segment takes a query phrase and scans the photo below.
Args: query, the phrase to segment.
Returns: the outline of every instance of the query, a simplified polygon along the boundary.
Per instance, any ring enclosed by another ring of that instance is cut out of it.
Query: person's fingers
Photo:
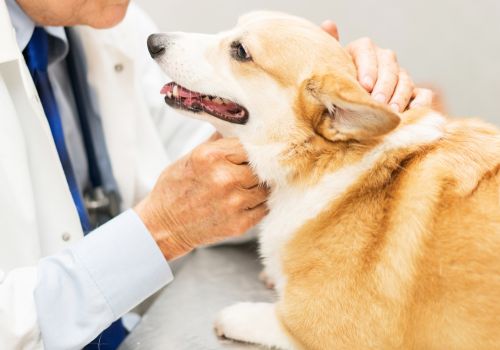
[[[246,152],[242,146],[240,144],[240,147],[238,147],[233,150],[229,153],[226,154],[226,159],[230,162],[234,164],[239,165],[247,164],[248,162],[248,156]]]
[[[209,139],[206,140],[206,142],[212,142],[218,140],[222,138],[222,135],[218,132],[216,132],[212,134]]]
[[[421,107],[432,107],[434,100],[434,95],[433,91],[428,89],[422,88],[416,88],[415,90],[414,88],[413,99],[411,103],[410,102],[409,109],[411,109]]]
[[[233,237],[242,235],[243,234],[253,227],[258,223],[267,215],[269,211],[265,202],[256,207],[240,212],[237,223],[233,226],[236,228],[231,231]]]
[[[222,160],[231,164],[245,164],[247,161],[247,155],[242,145],[237,139],[234,138],[230,139],[222,138],[215,141],[203,143],[195,148],[188,156],[189,160],[197,167],[205,167],[209,164],[213,164]]]
[[[242,209],[245,210],[251,209],[256,207],[263,203],[267,200],[269,194],[269,190],[267,187],[259,185],[254,187],[250,189],[242,189],[235,193],[236,198],[242,202],[238,204],[240,204]]]
[[[244,164],[248,163],[248,156],[244,148],[237,138],[221,138],[214,142],[212,146],[216,148],[216,152],[219,152],[219,154],[224,155],[225,159],[234,164]]]
[[[234,165],[229,168],[232,174],[241,189],[250,189],[255,187],[259,184],[259,180],[252,170],[249,165]]]
[[[372,41],[368,38],[361,38],[348,45],[346,49],[353,59],[354,62],[357,69],[358,80],[367,91],[371,92],[373,89],[378,76],[378,68],[376,48]]]
[[[398,82],[399,72],[399,66],[397,62],[396,56],[393,51],[382,49],[377,49],[378,69],[378,75],[377,80],[372,92],[373,98],[379,102],[386,103],[390,100],[393,95]]]
[[[250,228],[254,226],[259,222],[268,214],[269,210],[266,203],[262,203],[256,207],[246,210],[245,214],[248,221],[247,224],[248,224],[248,228]]]
[[[332,36],[337,40],[339,40],[339,35],[338,28],[335,22],[334,22],[330,20],[325,20],[322,24],[321,26],[323,30],[324,30]]]
[[[412,97],[414,88],[414,84],[412,80],[405,70],[401,70],[399,73],[399,77],[396,89],[389,104],[392,109],[396,112],[403,112],[408,105]]]

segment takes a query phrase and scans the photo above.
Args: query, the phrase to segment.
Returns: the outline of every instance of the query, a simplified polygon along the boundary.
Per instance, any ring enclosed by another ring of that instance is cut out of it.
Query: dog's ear
[[[386,134],[398,126],[400,120],[399,116],[386,105],[373,100],[357,81],[349,76],[340,74],[336,75],[315,76],[307,82],[306,88],[311,95],[324,106],[324,111],[315,122],[315,128],[317,132],[327,139],[334,141],[351,140],[365,140]]]

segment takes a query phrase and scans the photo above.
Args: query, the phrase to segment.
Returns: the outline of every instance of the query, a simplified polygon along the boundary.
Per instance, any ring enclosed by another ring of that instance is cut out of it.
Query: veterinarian
[[[247,165],[245,152],[235,140],[213,138],[190,151],[213,132],[208,126],[178,117],[160,102],[158,91],[166,79],[148,56],[145,43],[147,35],[157,31],[151,21],[140,9],[124,0],[7,0],[0,3],[0,348],[5,349],[77,349],[98,346],[92,340],[108,328],[100,337],[100,349],[115,349],[126,334],[119,318],[173,279],[168,262],[203,244],[215,242],[244,233],[265,215],[266,190],[257,186],[257,180]],[[360,81],[377,98],[402,111],[409,104],[428,104],[430,92],[416,89],[391,52],[377,48],[366,38],[350,44],[348,48],[359,70]],[[323,27],[333,35],[337,35],[335,24],[328,22]],[[63,28],[80,24],[90,26]]]

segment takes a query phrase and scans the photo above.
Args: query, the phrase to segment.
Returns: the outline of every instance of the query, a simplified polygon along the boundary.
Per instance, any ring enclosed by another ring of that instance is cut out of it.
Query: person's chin
[[[92,27],[98,29],[102,29],[109,28],[113,27],[119,23],[123,20],[126,14],[128,8],[129,2],[126,2],[122,4],[111,5],[107,7],[104,11],[97,16],[93,16],[90,18],[86,19],[84,24]]]

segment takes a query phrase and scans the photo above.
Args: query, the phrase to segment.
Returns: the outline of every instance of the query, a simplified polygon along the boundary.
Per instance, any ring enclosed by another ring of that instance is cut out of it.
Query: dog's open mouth
[[[167,84],[162,88],[161,93],[165,95],[165,102],[172,107],[186,110],[194,113],[205,112],[213,116],[225,121],[238,124],[246,124],[249,115],[247,110],[242,106],[229,100],[219,97],[201,94],[201,93],[191,91],[173,82]]]

